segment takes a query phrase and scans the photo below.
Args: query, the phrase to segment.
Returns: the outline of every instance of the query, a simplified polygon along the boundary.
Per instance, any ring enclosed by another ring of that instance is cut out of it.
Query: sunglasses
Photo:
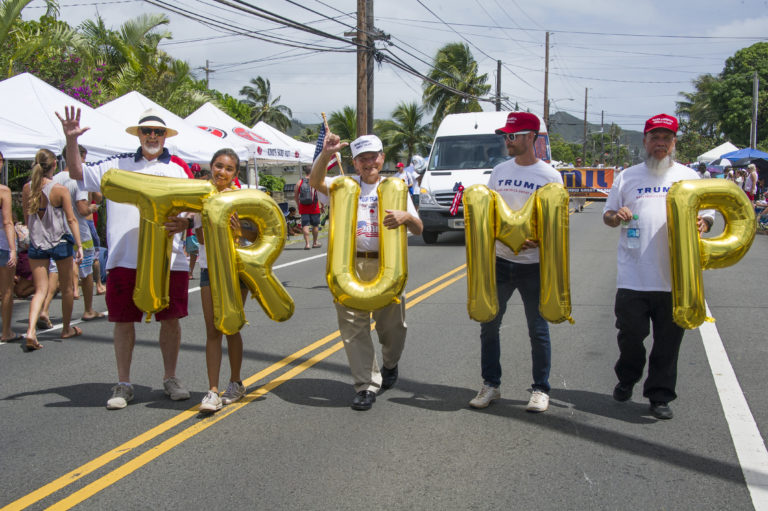
[[[142,127],[141,129],[140,127],[140,132],[144,135],[150,135],[153,133],[157,136],[161,137],[166,135],[166,130],[161,128],[150,128]]]
[[[505,139],[511,142],[513,142],[516,138],[518,136],[528,134],[533,132],[531,131],[518,131],[520,132],[512,133],[505,133],[504,135]]]

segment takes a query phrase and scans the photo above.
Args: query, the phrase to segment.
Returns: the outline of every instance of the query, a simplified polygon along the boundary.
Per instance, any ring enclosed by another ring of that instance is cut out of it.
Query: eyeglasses
[[[140,130],[143,135],[150,135],[153,133],[157,136],[161,137],[166,135],[166,130],[161,128],[149,128],[144,127],[140,128]]]
[[[504,135],[505,139],[511,142],[513,142],[516,138],[518,136],[526,134],[532,133],[532,131],[518,131],[520,132],[512,133],[505,133]]]

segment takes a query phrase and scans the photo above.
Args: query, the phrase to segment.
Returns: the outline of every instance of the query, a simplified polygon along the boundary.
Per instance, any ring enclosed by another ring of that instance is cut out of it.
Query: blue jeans
[[[500,360],[500,328],[507,304],[515,289],[519,290],[522,300],[526,317],[531,347],[533,388],[547,393],[551,390],[548,379],[551,365],[551,348],[548,324],[539,314],[540,277],[539,264],[520,264],[496,257],[496,280],[499,309],[497,316],[493,320],[481,324],[481,364],[482,376],[485,384],[495,387],[500,385],[502,372]]]

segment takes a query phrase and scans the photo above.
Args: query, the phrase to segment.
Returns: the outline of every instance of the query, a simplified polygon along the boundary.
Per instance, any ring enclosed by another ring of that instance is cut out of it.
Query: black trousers
[[[670,402],[677,397],[675,392],[679,351],[685,330],[674,322],[672,316],[672,292],[640,291],[621,288],[617,290],[615,304],[616,326],[619,331],[617,337],[620,355],[615,367],[615,372],[620,383],[632,386],[641,380],[646,361],[646,352],[643,342],[650,332],[650,323],[653,323],[653,342],[648,362],[648,376],[644,384],[643,396],[651,401]]]

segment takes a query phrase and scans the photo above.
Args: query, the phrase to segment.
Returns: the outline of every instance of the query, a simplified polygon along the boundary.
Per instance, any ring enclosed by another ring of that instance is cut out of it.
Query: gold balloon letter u
[[[568,193],[561,184],[551,183],[539,189],[531,196],[521,210],[511,210],[498,193],[483,185],[473,185],[466,190],[463,197],[468,278],[468,311],[471,318],[480,322],[488,322],[498,314],[498,301],[496,285],[495,241],[499,240],[518,253],[526,239],[539,241],[540,269],[540,298],[539,309],[543,318],[555,324],[567,320],[572,322],[571,313],[569,263],[569,232]]]
[[[378,273],[373,280],[364,282],[358,277],[355,266],[357,210],[360,187],[352,178],[337,178],[330,184],[331,220],[326,276],[329,287],[336,301],[346,307],[366,311],[371,311],[380,309],[392,303],[397,303],[407,281],[407,236],[404,225],[394,229],[385,228],[382,223],[387,210],[407,210],[407,190],[405,184],[401,179],[391,178],[385,179],[378,188],[378,214],[380,255]]]

